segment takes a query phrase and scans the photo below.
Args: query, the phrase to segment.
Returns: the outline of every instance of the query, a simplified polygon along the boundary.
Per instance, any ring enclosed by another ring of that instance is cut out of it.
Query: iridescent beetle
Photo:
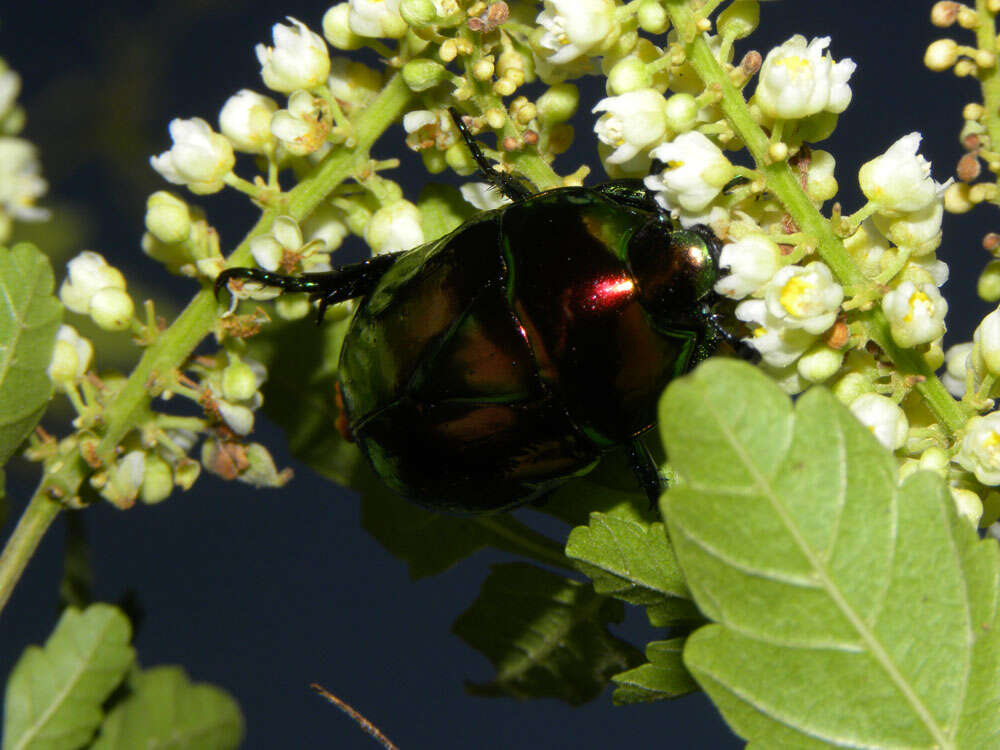
[[[446,236],[404,252],[385,254],[327,272],[290,277],[251,268],[226,269],[216,281],[216,292],[231,279],[250,280],[291,292],[305,292],[319,302],[320,320],[327,305],[357,298],[356,311],[344,338],[339,367],[339,384],[349,431],[379,477],[396,492],[428,508],[472,512],[499,511],[539,498],[565,481],[593,469],[604,450],[624,445],[637,478],[652,502],[661,493],[660,473],[639,437],[654,424],[658,398],[670,380],[690,370],[725,341],[744,356],[754,356],[722,323],[715,309],[720,242],[706,226],[678,229],[639,180],[618,180],[591,187],[563,187],[534,194],[510,175],[493,170],[456,111],[451,112],[483,175],[513,202],[478,214]]]

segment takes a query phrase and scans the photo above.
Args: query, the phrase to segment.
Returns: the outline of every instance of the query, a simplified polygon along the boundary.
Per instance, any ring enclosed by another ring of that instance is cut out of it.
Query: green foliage
[[[679,696],[697,689],[697,685],[683,664],[682,655],[685,638],[677,638],[664,641],[651,642],[647,645],[646,656],[649,662],[617,675],[611,679],[618,686],[613,693],[613,699],[616,705],[655,701]]]
[[[422,188],[416,205],[420,208],[423,234],[426,241],[434,240],[454,230],[476,213],[476,209],[465,201],[457,189],[448,185],[429,183]]]
[[[827,391],[814,388],[794,405],[767,376],[742,362],[711,361],[669,387],[660,409],[662,436],[680,481],[665,495],[663,510],[678,559],[699,609],[715,622],[688,637],[683,661],[738,734],[760,747],[899,747],[986,748],[1000,743],[1000,623],[997,618],[1000,558],[995,540],[981,541],[968,523],[958,517],[946,486],[936,475],[920,472],[897,487],[895,459]]]
[[[662,523],[649,523],[633,518],[624,518],[602,513],[591,513],[590,524],[573,529],[566,544],[566,555],[574,561],[580,570],[591,578],[597,593],[614,596],[632,604],[646,606],[651,623],[656,626],[666,626],[679,619],[698,620],[697,611],[689,600],[690,596]]]
[[[642,657],[637,650],[609,633],[606,625],[623,619],[623,608],[620,603],[594,593],[590,587],[525,563],[496,565],[483,585],[479,598],[454,624],[453,631],[471,646],[484,654],[496,668],[496,676],[487,684],[466,684],[471,693],[488,696],[505,695],[518,698],[552,697],[577,705],[597,697],[614,673],[641,663]]]
[[[9,679],[5,697],[3,750],[61,750],[81,747],[92,737],[102,720],[102,704],[123,678],[134,657],[133,649],[129,645],[131,629],[128,619],[119,611],[108,605],[96,604],[83,611],[67,608],[44,647],[29,646],[15,666]]]
[[[10,249],[0,247],[0,361],[0,467],[7,461],[41,418],[53,393],[53,385],[45,372],[51,360],[55,339],[62,317],[62,306],[53,293],[54,281],[51,265],[45,255],[32,245],[21,243]]]
[[[129,682],[131,694],[111,710],[101,729],[101,733],[92,750],[130,750],[134,748],[146,748],[188,750],[226,750],[238,747],[243,736],[243,719],[237,703],[227,694],[212,685],[192,683],[182,668],[174,666],[162,666],[138,672]]]

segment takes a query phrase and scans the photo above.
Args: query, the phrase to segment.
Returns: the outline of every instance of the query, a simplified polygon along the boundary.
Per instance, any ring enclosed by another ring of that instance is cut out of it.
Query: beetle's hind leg
[[[458,130],[469,149],[483,177],[506,197],[515,202],[526,199],[534,193],[515,177],[508,173],[494,169],[483,153],[480,146],[474,139],[464,121],[460,112],[455,107],[449,107],[449,112]]]
[[[246,280],[281,289],[284,292],[300,292],[309,294],[311,300],[319,301],[317,323],[322,322],[327,306],[369,294],[381,278],[402,253],[385,253],[363,261],[338,267],[328,272],[309,273],[298,276],[289,276],[254,268],[240,267],[223,270],[216,279],[214,289],[216,296],[233,279]]]
[[[666,483],[661,476],[654,460],[648,449],[639,437],[626,446],[631,467],[642,488],[648,497],[651,509],[656,507],[660,496],[666,488]]]

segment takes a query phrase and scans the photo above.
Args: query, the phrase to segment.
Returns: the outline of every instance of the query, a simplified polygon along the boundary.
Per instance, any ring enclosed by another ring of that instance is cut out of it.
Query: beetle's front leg
[[[662,492],[666,489],[667,483],[661,476],[654,460],[648,449],[640,438],[635,438],[627,447],[630,465],[640,485],[649,499],[650,509],[655,508]]]

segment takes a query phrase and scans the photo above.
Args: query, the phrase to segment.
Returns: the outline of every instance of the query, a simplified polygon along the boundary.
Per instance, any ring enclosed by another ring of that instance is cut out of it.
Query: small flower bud
[[[219,113],[219,122],[221,133],[227,137],[237,151],[254,154],[263,154],[266,148],[275,142],[271,130],[271,120],[279,105],[272,99],[248,89],[242,89],[226,101]]]
[[[466,176],[477,172],[477,166],[467,147],[463,144],[455,143],[448,147],[445,152],[445,159],[447,164],[459,175]]]
[[[179,460],[174,468],[174,482],[183,490],[189,490],[193,485],[200,474],[201,466],[198,462],[185,457]]]
[[[145,469],[145,454],[141,451],[136,450],[128,453],[114,464],[109,470],[106,483],[100,489],[102,496],[119,508],[128,508],[133,504],[142,485]]]
[[[953,66],[957,60],[958,56],[958,46],[954,39],[944,38],[932,42],[928,47],[925,53],[924,59],[924,63],[931,71],[941,72]]]
[[[178,243],[184,241],[190,233],[191,221],[190,212],[187,203],[167,191],[157,191],[148,197],[145,219],[146,228],[156,239],[168,244]]]
[[[536,102],[536,108],[540,122],[546,125],[564,122],[570,119],[576,111],[579,101],[579,91],[576,85],[569,83],[559,83],[552,86],[540,96]]]
[[[281,319],[289,321],[300,320],[308,316],[313,307],[305,295],[297,294],[287,294],[278,298],[275,303],[275,310],[277,314]],[[329,312],[326,320],[332,319]]]
[[[373,214],[364,234],[366,241],[372,249],[373,254],[379,254],[410,249],[424,242],[420,211],[414,204],[404,200],[400,200],[378,210]]]
[[[247,435],[252,431],[254,422],[254,414],[252,410],[245,406],[230,403],[227,401],[220,399],[217,403],[218,412],[224,423],[235,433],[239,435]]]
[[[365,40],[351,29],[349,24],[350,2],[343,2],[329,8],[324,15],[322,21],[323,35],[332,47],[345,51],[358,49],[364,45]]]
[[[287,94],[300,89],[312,89],[325,83],[330,71],[329,53],[323,39],[298,20],[289,18],[293,26],[275,24],[272,29],[274,48],[259,43],[254,50],[261,65],[261,76],[266,86],[272,90]]]
[[[739,2],[734,2],[721,12],[716,20],[716,26],[720,36],[735,39],[741,39],[750,35],[757,27],[759,23],[759,3],[755,0]]]
[[[816,149],[812,151],[807,174],[806,192],[815,203],[822,203],[834,197],[838,189],[838,184],[834,176],[835,162],[834,157],[828,152]]]
[[[383,84],[381,73],[361,63],[339,55],[331,60],[331,71],[327,83],[330,92],[348,112],[357,107],[366,105],[381,91]]]
[[[665,111],[669,130],[677,134],[685,133],[693,129],[698,122],[699,107],[695,98],[689,93],[679,93],[673,95],[666,100]]]
[[[127,329],[132,321],[134,310],[134,306],[131,298],[124,290],[113,287],[106,287],[99,290],[90,298],[89,314],[91,318],[100,328],[110,331],[118,331]]]
[[[984,317],[974,333],[973,339],[976,356],[980,357],[988,373],[995,377],[1000,375],[1000,307]]]
[[[857,398],[863,394],[872,392],[872,385],[862,374],[855,372],[848,372],[835,383],[832,389],[833,392],[840,402],[848,405],[854,402]]]
[[[889,450],[893,451],[903,446],[906,440],[909,429],[909,424],[905,414],[899,406],[889,398],[869,392],[858,397],[850,405],[850,410],[860,422],[871,430],[880,443]]]
[[[647,64],[634,55],[630,55],[617,62],[608,73],[607,82],[607,92],[612,95],[618,95],[637,90],[649,88],[652,84],[652,76],[648,69]]]
[[[945,28],[951,26],[955,21],[957,17],[960,3],[949,0],[942,0],[932,5],[931,16],[931,23],[938,27]]]
[[[250,366],[238,359],[231,357],[230,363],[223,369],[221,385],[224,398],[230,401],[245,401],[251,399],[257,390],[258,384],[257,378]]]
[[[991,303],[995,303],[1000,300],[1000,260],[991,260],[985,267],[979,277],[977,284],[977,292],[979,297],[985,301]]]
[[[432,0],[400,0],[399,7],[399,11],[402,18],[411,28],[418,29],[424,28],[433,24],[438,20],[437,11]]]
[[[92,297],[98,290],[109,287],[125,290],[125,280],[120,271],[109,265],[100,254],[90,251],[83,251],[67,263],[67,278],[60,287],[59,296],[66,308],[78,314],[88,314]]]
[[[951,346],[946,353],[945,358],[946,370],[941,377],[942,383],[955,398],[962,398],[965,392],[966,380],[966,371],[970,355],[974,347],[973,342],[963,342]]]
[[[840,368],[844,358],[845,351],[833,349],[822,342],[814,345],[802,355],[796,364],[798,372],[804,379],[812,383],[820,383],[824,382],[834,375]]]
[[[286,468],[280,472],[276,470],[273,459],[268,451],[264,446],[257,443],[252,443],[247,446],[246,457],[249,466],[239,475],[238,480],[258,487],[280,487],[286,484],[292,477],[292,470]]]
[[[449,74],[442,64],[423,58],[418,58],[405,64],[402,70],[403,79],[409,89],[416,92],[424,91],[433,87],[447,79]]]
[[[978,19],[975,11],[971,8],[960,4],[958,9],[957,20],[958,24],[963,28],[968,29],[974,29],[978,23]]]
[[[89,368],[93,354],[93,347],[89,340],[80,336],[72,326],[62,324],[57,333],[52,359],[47,369],[48,377],[57,385],[70,385],[76,383]]]
[[[669,17],[660,3],[655,0],[645,0],[639,6],[636,17],[640,27],[644,31],[650,34],[657,35],[664,34],[669,27],[670,23]]]
[[[961,488],[951,487],[950,490],[959,516],[965,519],[971,524],[973,528],[978,528],[979,523],[983,515],[983,504],[978,494],[970,490]]]
[[[144,504],[153,505],[167,499],[172,492],[174,484],[173,471],[168,463],[153,453],[145,457],[145,468],[139,498]]]
[[[944,478],[947,478],[950,461],[950,457],[947,451],[939,447],[930,447],[924,451],[919,460],[919,468],[922,470],[931,471],[938,474]]]

